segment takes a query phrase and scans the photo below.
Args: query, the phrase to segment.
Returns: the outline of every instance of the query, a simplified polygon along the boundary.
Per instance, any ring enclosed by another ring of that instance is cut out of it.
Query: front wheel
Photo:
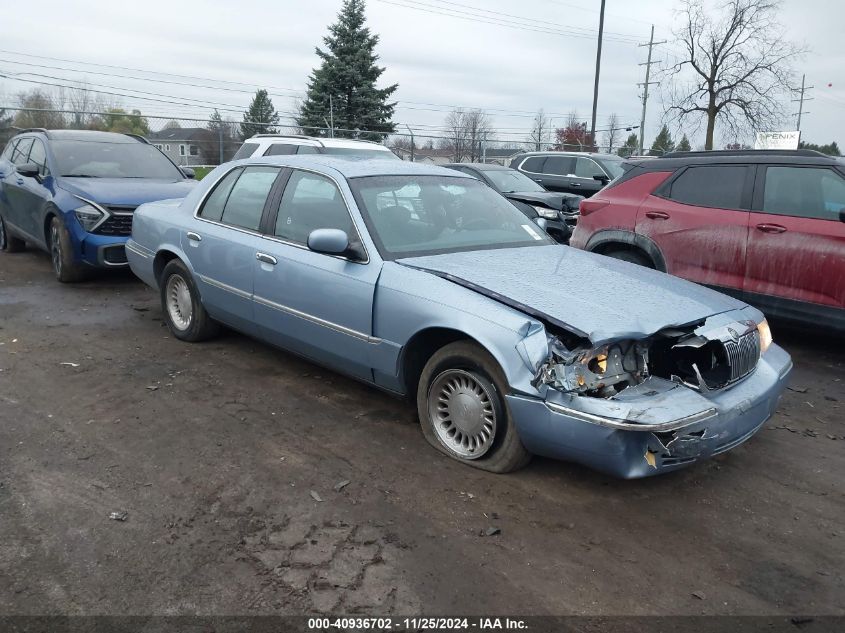
[[[648,268],[654,269],[655,267],[650,258],[638,250],[632,249],[618,249],[607,252],[606,255],[617,259],[642,266]]]
[[[11,235],[8,231],[4,219],[0,215],[0,251],[10,252],[11,253],[24,251],[25,247],[25,241]]]
[[[84,265],[74,261],[73,250],[68,231],[60,217],[55,215],[51,220],[50,231],[50,255],[56,278],[63,283],[72,283],[84,280],[89,272]]]
[[[432,356],[422,371],[417,391],[417,407],[423,433],[430,444],[447,455],[470,466],[497,473],[503,473],[516,470],[527,464],[531,456],[520,441],[504,397],[507,392],[507,383],[496,362],[489,353],[475,343],[461,341],[444,346]]]
[[[189,270],[181,261],[174,259],[167,264],[162,272],[159,284],[161,295],[162,309],[169,329],[176,338],[190,342],[197,342],[210,338],[218,333],[219,325],[211,319],[201,302],[200,296]]]

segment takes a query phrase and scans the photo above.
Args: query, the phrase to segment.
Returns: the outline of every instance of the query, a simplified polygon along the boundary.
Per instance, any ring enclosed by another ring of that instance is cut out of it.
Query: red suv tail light
[[[585,216],[591,213],[599,210],[609,205],[611,201],[599,200],[593,198],[581,200],[579,208],[581,216]]]

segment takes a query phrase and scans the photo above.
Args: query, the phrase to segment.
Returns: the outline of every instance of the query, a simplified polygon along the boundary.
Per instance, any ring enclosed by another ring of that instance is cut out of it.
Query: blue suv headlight
[[[91,204],[86,204],[74,210],[77,219],[85,231],[91,232],[105,220],[107,216],[102,210]]]

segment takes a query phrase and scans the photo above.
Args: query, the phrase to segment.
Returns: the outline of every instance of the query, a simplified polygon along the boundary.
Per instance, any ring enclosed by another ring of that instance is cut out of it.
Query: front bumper
[[[577,462],[621,478],[639,478],[670,471],[730,450],[747,440],[771,417],[786,386],[793,362],[782,348],[773,344],[763,356],[752,374],[733,386],[707,395],[694,393],[702,400],[702,411],[709,411],[696,419],[676,420],[676,424],[653,430],[633,430],[626,428],[613,428],[583,415],[569,414],[549,397],[545,400],[517,395],[507,395],[508,404],[521,439],[527,450],[538,455]],[[690,389],[685,388],[678,394],[688,400]]]
[[[128,266],[125,250],[125,246],[128,236],[118,236],[102,235],[85,231],[74,218],[65,217],[65,223],[70,232],[72,244],[75,250],[75,259],[91,266],[103,268],[118,268]]]

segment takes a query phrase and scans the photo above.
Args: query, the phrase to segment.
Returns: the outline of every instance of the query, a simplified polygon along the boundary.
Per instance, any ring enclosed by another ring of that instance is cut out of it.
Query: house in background
[[[176,164],[182,166],[189,166],[209,164],[211,162],[217,163],[217,157],[206,157],[203,150],[208,151],[209,139],[214,137],[207,128],[168,128],[157,132],[151,132],[147,137],[148,141],[163,152]]]
[[[414,152],[414,162],[442,165],[454,162],[454,155],[451,150],[443,148],[417,148]],[[508,166],[512,158],[525,150],[519,149],[495,149],[491,148],[486,150],[486,155],[484,160],[479,159],[477,162],[484,162],[488,164],[499,164],[504,166]],[[401,148],[392,148],[392,151],[396,154],[403,160],[411,160],[411,153],[409,149]],[[468,158],[461,162],[469,162]]]

